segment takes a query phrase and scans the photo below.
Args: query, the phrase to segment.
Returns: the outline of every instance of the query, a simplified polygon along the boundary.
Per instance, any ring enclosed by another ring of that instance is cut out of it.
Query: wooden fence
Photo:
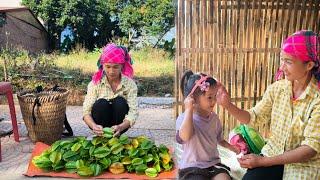
[[[274,81],[274,75],[279,66],[279,54],[282,41],[289,35],[301,29],[308,29],[313,31],[319,33],[320,29],[320,0],[178,0],[178,7],[176,19],[176,31],[177,45],[175,71],[175,92],[176,96],[175,117],[183,111],[183,98],[179,88],[180,80],[184,71],[190,69],[195,72],[202,72],[212,75],[225,85],[231,96],[233,102],[239,107],[243,109],[248,109],[254,106],[258,100],[260,100],[267,86]],[[221,119],[224,127],[225,137],[232,128],[239,123],[226,112],[222,108],[216,107],[216,111]],[[262,127],[258,127],[263,134],[267,136],[269,125]]]

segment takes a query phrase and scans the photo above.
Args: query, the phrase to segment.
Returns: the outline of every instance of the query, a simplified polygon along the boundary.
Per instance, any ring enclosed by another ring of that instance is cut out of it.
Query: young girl
[[[184,96],[185,112],[178,117],[176,123],[176,139],[178,143],[182,144],[183,152],[181,160],[179,164],[179,179],[231,179],[229,174],[230,168],[220,163],[219,152],[218,154],[217,144],[227,148],[239,154],[239,150],[232,146],[223,139],[222,127],[219,118],[216,113],[212,112],[216,102],[216,94],[218,90],[218,85],[215,79],[204,74],[195,74],[189,70],[184,73],[181,82],[181,88]]]

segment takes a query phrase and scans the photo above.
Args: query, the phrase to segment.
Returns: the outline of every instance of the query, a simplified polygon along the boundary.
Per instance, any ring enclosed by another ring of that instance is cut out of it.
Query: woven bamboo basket
[[[27,128],[29,136],[33,142],[41,141],[47,144],[51,144],[56,141],[60,139],[63,131],[63,126],[65,118],[67,98],[69,92],[67,89],[59,88],[54,91],[44,91],[37,93],[34,91],[24,91],[17,94],[18,99],[19,101],[23,119]],[[36,101],[40,102],[37,105]]]

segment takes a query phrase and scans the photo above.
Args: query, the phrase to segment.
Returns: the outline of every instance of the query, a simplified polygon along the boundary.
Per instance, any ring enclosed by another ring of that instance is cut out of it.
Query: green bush
[[[58,85],[78,90],[85,94],[87,85],[90,81],[92,75],[97,69],[96,61],[100,55],[100,49],[95,49],[94,51],[90,52],[80,47],[72,51],[68,54],[61,54],[57,53],[45,54],[41,53],[37,54],[30,54],[26,51],[22,50],[16,50],[2,49],[0,52],[0,69],[0,80],[4,80],[3,63],[6,59],[7,65],[8,80],[12,82],[15,91],[19,91],[23,89],[33,89],[39,85],[50,88],[57,84]],[[174,62],[169,53],[161,49],[156,49],[148,47],[143,49],[130,52],[134,62],[133,66],[135,73],[134,79],[136,80],[138,87],[138,96],[162,96],[168,93],[173,94],[174,66]]]

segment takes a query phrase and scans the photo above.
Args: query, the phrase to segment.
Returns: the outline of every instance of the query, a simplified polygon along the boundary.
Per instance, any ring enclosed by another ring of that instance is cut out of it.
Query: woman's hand
[[[219,83],[218,91],[217,92],[216,96],[217,104],[223,106],[224,108],[228,107],[231,103],[230,95],[228,93],[223,85]]]
[[[120,123],[119,125],[115,125],[111,127],[114,131],[114,136],[113,134],[114,137],[119,136],[121,132],[123,129]]]
[[[238,159],[238,163],[239,162],[241,167],[244,168],[248,168],[252,169],[250,168],[260,167],[264,166],[263,161],[264,158],[267,158],[265,157],[254,154],[246,154],[248,155],[243,155],[242,157]]]
[[[103,127],[100,125],[94,124],[93,123],[92,128],[93,133],[99,136],[102,136],[103,134]]]
[[[195,101],[193,97],[193,95],[190,95],[186,97],[184,101],[185,109],[188,109],[193,110],[193,108]]]
[[[130,123],[129,121],[125,119],[121,124],[112,126],[111,128],[114,130],[114,137],[119,136],[122,131],[130,127]]]

